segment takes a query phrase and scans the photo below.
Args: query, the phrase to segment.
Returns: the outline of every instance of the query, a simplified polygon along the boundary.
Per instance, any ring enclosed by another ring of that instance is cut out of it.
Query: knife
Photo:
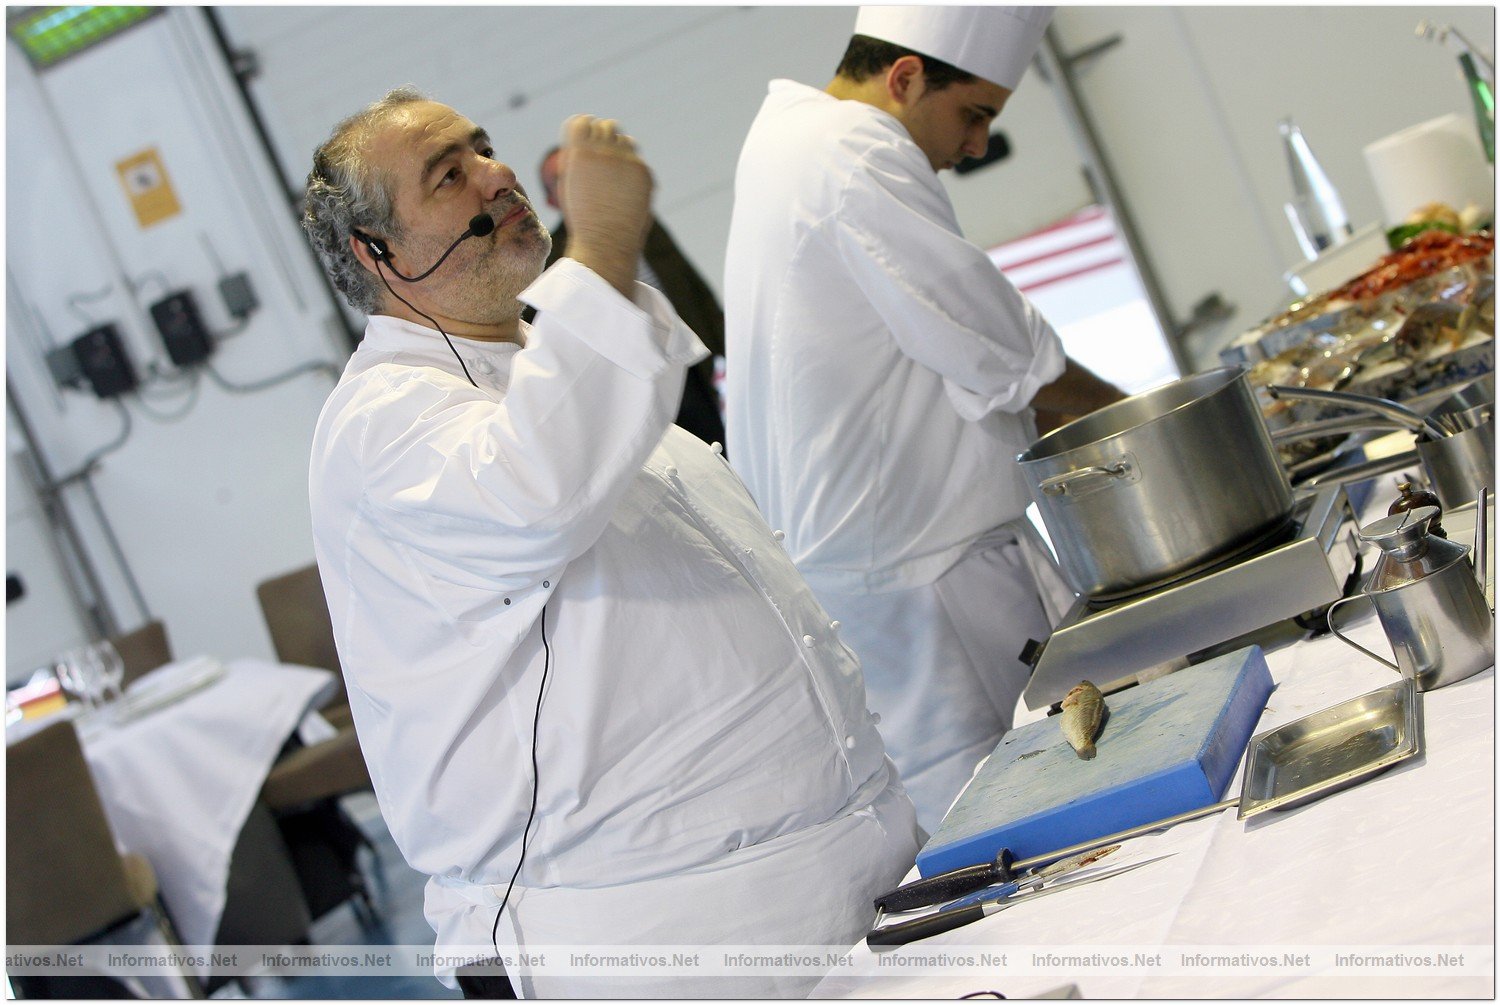
[[[1126,873],[1169,857],[1174,853],[1168,854],[1112,869],[1090,876],[1028,892],[1022,895],[992,899],[951,910],[943,910],[901,923],[871,930],[867,935],[866,942],[872,952],[882,952],[959,928],[1015,905]]]
[[[995,861],[956,869],[902,886],[875,899],[873,903],[880,915],[902,913],[944,902],[1002,883],[1011,888],[1008,893],[996,894],[1003,897],[1028,889],[1035,889],[1047,880],[1082,867],[1119,847],[1115,845],[1102,851],[1089,850],[1081,854],[1017,875],[1012,871],[1014,862],[1011,850],[1002,848]]]
[[[1040,869],[1034,870],[1018,881],[987,888],[957,899],[942,906],[939,911],[951,911],[974,905],[1008,898],[1023,892],[1036,892],[1046,883],[1057,877],[1092,864],[1119,849],[1119,843],[1071,857]]]

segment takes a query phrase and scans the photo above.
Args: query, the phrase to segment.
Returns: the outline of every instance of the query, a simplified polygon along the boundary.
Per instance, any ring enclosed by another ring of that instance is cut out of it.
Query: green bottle
[[[1476,68],[1472,54],[1466,51],[1460,54],[1459,59],[1465,75],[1475,111],[1480,139],[1488,160],[1493,165],[1495,161],[1495,106],[1494,95],[1490,85],[1480,74]]]
[[[1416,27],[1417,37],[1437,40],[1456,54],[1462,68],[1474,108],[1479,137],[1489,163],[1495,164],[1494,140],[1495,124],[1494,65],[1488,58],[1478,53],[1460,32],[1447,25],[1435,23],[1424,19]]]

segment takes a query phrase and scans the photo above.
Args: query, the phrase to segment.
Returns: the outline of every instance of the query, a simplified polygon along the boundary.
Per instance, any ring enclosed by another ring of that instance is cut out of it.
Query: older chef
[[[990,122],[999,114],[1039,43],[1052,8],[982,7],[862,7],[836,79],[821,90],[788,80],[774,80],[739,157],[726,269],[727,415],[731,457],[772,526],[784,529],[787,549],[863,663],[869,701],[925,828],[935,827],[977,763],[1008,728],[1027,670],[1017,657],[1027,638],[1044,638],[1049,629],[1021,537],[1035,535],[1022,516],[1029,497],[1013,461],[1034,436],[1032,408],[1078,415],[1118,399],[1121,393],[1066,358],[1055,331],[962,233],[937,172],[985,151]]]
[[[364,338],[324,408],[313,440],[310,483],[315,545],[357,727],[383,814],[406,860],[429,877],[425,911],[437,934],[442,980],[454,956],[495,955],[495,947],[854,943],[872,920],[871,897],[898,881],[917,851],[914,814],[867,711],[857,664],[734,475],[711,447],[669,424],[687,367],[705,351],[659,293],[634,281],[649,218],[650,172],[612,122],[576,116],[564,126],[569,256],[539,277],[551,240],[483,129],[450,108],[402,88],[343,123],[317,152],[307,186],[305,229],[349,302],[371,313]],[[805,995],[816,976],[599,978],[567,973],[519,977],[524,995]],[[523,302],[540,311],[532,328],[517,319]]]

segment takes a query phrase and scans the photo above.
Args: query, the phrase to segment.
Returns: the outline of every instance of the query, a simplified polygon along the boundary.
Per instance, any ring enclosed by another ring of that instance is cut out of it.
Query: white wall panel
[[[7,60],[7,265],[46,339],[63,345],[95,321],[115,321],[141,378],[152,363],[171,369],[145,308],[169,289],[191,288],[211,329],[224,332],[230,321],[216,293],[216,256],[230,272],[246,270],[263,305],[243,331],[221,343],[210,361],[226,379],[246,385],[306,362],[343,360],[327,325],[334,312],[275,179],[216,68],[200,11],[179,7],[37,77],[14,51]],[[102,460],[92,482],[126,559],[115,563],[104,529],[78,485],[64,492],[122,629],[144,620],[122,570],[131,569],[151,614],[164,618],[178,653],[269,656],[271,649],[253,592],[256,582],[312,560],[306,481],[312,426],[332,380],[310,373],[256,394],[228,394],[199,375],[197,398],[175,422],[153,416],[137,395],[125,396],[133,428],[125,445]],[[118,434],[119,411],[86,392],[56,392],[32,337],[23,339],[16,303],[7,303],[7,371],[55,476],[69,472]],[[115,163],[150,146],[160,152],[183,212],[144,228],[136,219],[116,176]],[[151,408],[165,415],[188,401],[157,386]],[[79,309],[67,305],[72,294],[102,290],[108,295]]]
[[[581,111],[618,118],[640,142],[657,178],[656,211],[714,287],[720,286],[735,163],[747,130],[774,77],[788,77],[820,87],[830,79],[854,26],[854,7],[669,7],[283,8],[233,7],[221,11],[234,43],[255,52],[264,71],[252,86],[267,114],[288,178],[304,179],[314,150],[338,120],[397,84],[411,82],[489,128],[502,156],[541,202],[537,164],[567,116]],[[994,244],[1068,213],[1089,201],[1071,142],[1041,81],[1032,75],[1001,120],[1018,153],[1009,161],[950,183],[966,232],[979,243]]]

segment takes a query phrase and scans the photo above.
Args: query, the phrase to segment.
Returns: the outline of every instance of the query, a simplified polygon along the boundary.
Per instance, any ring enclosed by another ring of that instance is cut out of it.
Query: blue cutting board
[[[1060,732],[1060,715],[1030,723],[1008,732],[916,858],[922,876],[993,861],[1001,848],[1009,848],[1017,859],[1036,856],[1210,804],[1222,798],[1274,686],[1261,649],[1253,645],[1105,698],[1110,714],[1096,742],[1097,758],[1082,761]]]

